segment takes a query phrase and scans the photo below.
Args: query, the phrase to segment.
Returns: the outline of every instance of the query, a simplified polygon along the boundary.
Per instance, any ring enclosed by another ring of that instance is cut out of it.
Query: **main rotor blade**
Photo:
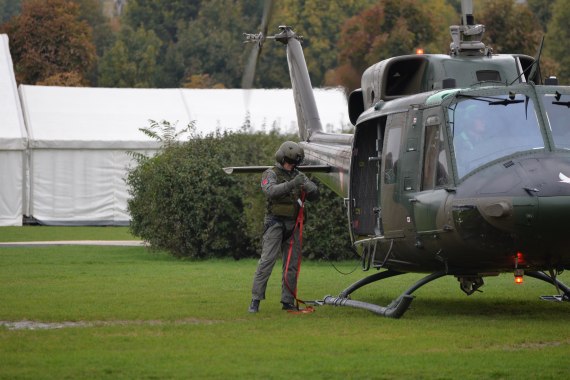
[[[256,68],[262,50],[262,46],[266,35],[267,35],[268,27],[271,17],[273,10],[273,0],[266,0],[265,2],[261,24],[261,31],[262,39],[257,43],[255,43],[253,47],[245,67],[244,74],[242,80],[242,89],[252,89],[256,70]]]

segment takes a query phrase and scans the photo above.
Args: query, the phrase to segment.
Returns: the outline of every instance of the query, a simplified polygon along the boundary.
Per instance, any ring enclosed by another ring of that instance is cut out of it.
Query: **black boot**
[[[292,303],[282,302],[282,310],[299,310],[297,306],[296,306]]]
[[[249,307],[248,312],[252,313],[256,313],[260,310],[259,309],[260,300],[255,300],[253,298]]]

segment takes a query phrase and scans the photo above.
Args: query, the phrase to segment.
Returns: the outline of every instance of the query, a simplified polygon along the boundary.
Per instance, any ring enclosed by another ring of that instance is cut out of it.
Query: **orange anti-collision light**
[[[425,54],[424,53],[424,49],[422,48],[417,48],[416,50],[416,54],[419,55]]]
[[[515,283],[518,284],[522,284],[524,281],[523,277],[524,273],[525,272],[521,269],[515,269],[514,275],[515,277]]]

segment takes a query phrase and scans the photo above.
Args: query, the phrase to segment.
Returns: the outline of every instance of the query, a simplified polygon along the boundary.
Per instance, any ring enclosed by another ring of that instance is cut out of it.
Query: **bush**
[[[343,199],[336,194],[330,189],[323,185],[317,180],[313,180],[319,185],[320,193],[320,198],[318,202],[312,203],[307,203],[307,217],[304,232],[303,249],[304,255],[311,259],[332,260],[340,260],[353,258],[355,253],[351,247],[350,235],[348,229],[348,225],[346,209],[343,203]]]
[[[248,241],[240,236],[244,221],[241,216],[243,207],[238,179],[224,174],[221,169],[223,157],[227,154],[219,136],[208,136],[201,139],[193,139],[182,145],[173,145],[168,147],[160,154],[143,162],[128,174],[127,182],[132,196],[127,205],[132,218],[131,231],[150,243],[153,248],[166,250],[179,257],[213,257],[226,256],[231,252],[235,255],[247,253]]]
[[[128,209],[132,219],[130,226],[132,233],[148,242],[153,249],[165,250],[177,257],[206,258],[219,257],[253,257],[260,253],[265,207],[265,198],[260,188],[260,174],[227,175],[221,168],[228,166],[271,165],[274,161],[274,153],[283,141],[292,137],[271,133],[214,133],[204,137],[193,135],[185,143],[173,143],[172,125],[165,122],[161,125],[153,122],[151,128],[143,131],[163,143],[164,149],[152,158],[137,156],[138,165],[129,171],[126,179],[130,195]],[[346,219],[341,199],[321,185],[321,200],[313,204],[308,203],[309,221],[306,226],[304,255],[315,259],[332,258],[344,258],[351,255]],[[153,128],[163,128],[167,133],[167,138],[162,137]]]

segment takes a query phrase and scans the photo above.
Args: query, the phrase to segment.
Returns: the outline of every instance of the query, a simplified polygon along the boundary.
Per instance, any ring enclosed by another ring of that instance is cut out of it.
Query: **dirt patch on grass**
[[[132,325],[145,326],[181,325],[208,325],[222,322],[221,321],[190,318],[173,321],[151,320],[120,320],[98,321],[73,321],[51,322],[30,321],[26,320],[20,321],[0,321],[0,327],[4,327],[9,330],[45,330],[69,328],[117,326],[128,326]]]

